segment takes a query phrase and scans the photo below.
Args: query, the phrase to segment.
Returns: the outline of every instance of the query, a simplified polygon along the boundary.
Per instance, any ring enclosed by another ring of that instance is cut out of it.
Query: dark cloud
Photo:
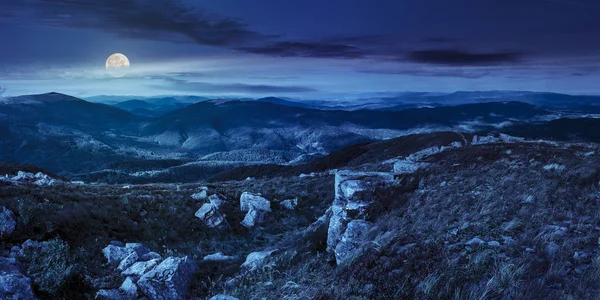
[[[441,44],[446,43],[450,43],[457,42],[458,40],[453,38],[441,37],[434,37],[430,38],[427,38],[423,40],[423,42],[428,43],[436,44],[439,43]]]
[[[512,52],[506,52],[480,53],[466,52],[458,50],[451,50],[443,49],[441,50],[424,50],[412,51],[407,55],[407,59],[412,62],[432,64],[449,65],[467,65],[494,65],[518,62],[522,58],[522,53]]]
[[[249,30],[237,20],[209,14],[186,6],[179,0],[47,0],[0,0],[3,12],[0,16],[0,20],[6,20],[31,25],[82,28],[96,29],[115,33],[120,36],[143,39],[162,40],[177,42],[194,42],[204,45],[224,46],[239,43],[249,39],[255,39],[262,36],[257,33]]]
[[[258,47],[244,47],[239,49],[239,50],[250,53],[283,57],[303,57],[326,58],[341,58],[350,59],[361,58],[365,56],[366,52],[362,49],[353,45],[316,42],[278,42],[267,45]]]

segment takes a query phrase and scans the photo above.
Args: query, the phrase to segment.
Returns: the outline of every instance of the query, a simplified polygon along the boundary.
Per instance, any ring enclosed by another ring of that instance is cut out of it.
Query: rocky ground
[[[207,182],[192,184],[113,185],[78,183],[40,173],[3,167],[10,175],[0,180],[0,299],[408,299],[596,299],[599,290],[600,256],[598,235],[600,228],[600,148],[594,144],[572,144],[524,140],[503,135],[480,137],[455,132],[412,136],[344,149],[305,166],[251,166],[224,173]]]

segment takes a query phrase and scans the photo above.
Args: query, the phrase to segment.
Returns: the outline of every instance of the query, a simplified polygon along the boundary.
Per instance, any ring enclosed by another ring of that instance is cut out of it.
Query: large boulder
[[[8,209],[4,206],[0,207],[0,236],[12,233],[15,229],[16,225],[16,218],[13,212]]]
[[[240,198],[240,207],[241,211],[247,212],[253,209],[263,211],[271,212],[270,201],[260,196],[256,195],[246,192],[244,192]]]
[[[342,264],[351,259],[354,252],[359,248],[361,244],[360,237],[368,231],[372,227],[372,223],[362,220],[351,220],[347,225],[347,227],[340,241],[336,246],[335,251],[335,256],[337,264]]]
[[[218,209],[218,207],[210,203],[205,203],[197,212],[196,210],[195,216],[201,220],[205,225],[211,228],[222,227],[226,226],[227,223],[225,217]]]
[[[15,300],[23,300],[36,299],[31,286],[31,279],[21,274],[21,265],[15,258],[6,258],[0,257],[0,299]]]
[[[250,253],[247,257],[245,261],[241,266],[241,269],[243,269],[247,271],[253,271],[265,265],[266,265],[267,259],[272,255],[278,251],[280,251],[277,249],[273,249],[269,250],[265,250],[263,251]]]
[[[366,217],[366,211],[377,199],[373,199],[373,192],[376,188],[386,186],[390,184],[394,181],[394,175],[390,173],[368,172],[357,172],[341,171],[336,173],[335,182],[335,198],[332,205],[327,236],[327,252],[335,256],[336,251],[336,247],[343,237],[347,229],[348,224],[353,220],[364,220]]]
[[[151,299],[187,299],[189,294],[190,285],[197,270],[195,264],[187,257],[180,258],[168,257],[160,264],[150,271],[144,274],[137,282],[139,288],[145,296]]]
[[[270,201],[260,196],[256,195],[246,192],[244,192],[240,198],[240,210],[247,212],[245,217],[241,224],[242,225],[249,228],[253,227],[261,223],[265,220],[267,212],[271,212]]]

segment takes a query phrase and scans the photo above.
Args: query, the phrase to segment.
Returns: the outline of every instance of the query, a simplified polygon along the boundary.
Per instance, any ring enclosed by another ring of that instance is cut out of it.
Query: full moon
[[[120,77],[125,75],[125,70],[130,67],[130,63],[128,58],[124,55],[120,53],[116,53],[111,55],[110,55],[106,61],[106,68],[108,72],[112,75],[116,77]]]

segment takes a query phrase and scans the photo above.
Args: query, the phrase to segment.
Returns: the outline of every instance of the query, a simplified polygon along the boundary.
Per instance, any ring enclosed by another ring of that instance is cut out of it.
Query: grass
[[[600,292],[600,265],[597,228],[600,224],[600,201],[598,195],[600,176],[600,157],[593,146],[534,143],[516,143],[469,146],[442,152],[426,159],[431,165],[415,174],[399,176],[394,185],[376,188],[364,194],[376,201],[367,211],[367,219],[374,224],[363,236],[349,263],[337,267],[326,250],[327,224],[306,229],[333,203],[334,176],[299,177],[290,175],[268,175],[254,180],[214,181],[207,184],[210,194],[215,193],[228,200],[222,209],[232,227],[226,231],[206,228],[192,215],[203,203],[189,197],[200,189],[201,184],[169,184],[139,185],[127,190],[118,185],[84,185],[60,184],[50,187],[22,186],[0,183],[0,198],[3,204],[18,215],[16,232],[0,242],[1,248],[5,250],[28,239],[54,241],[56,249],[49,252],[72,266],[67,276],[53,283],[37,272],[43,264],[39,258],[23,261],[36,281],[36,291],[41,298],[78,298],[92,295],[99,288],[111,287],[120,280],[104,263],[100,250],[112,240],[143,243],[164,255],[187,255],[198,259],[218,251],[237,258],[229,263],[202,263],[192,291],[200,299],[223,292],[244,299],[592,299]],[[239,209],[239,196],[246,191],[261,194],[272,201],[273,213],[260,228],[248,229],[238,224],[245,216]],[[276,247],[282,250],[270,259],[270,263],[254,272],[240,276],[239,266],[249,252],[261,250],[267,247]],[[349,168],[362,170],[377,165],[376,161],[362,156],[364,160],[353,158]],[[298,210],[288,211],[279,206],[279,201],[298,197]],[[465,244],[476,236],[487,243],[476,247]],[[553,163],[565,168],[543,168]],[[500,245],[486,244],[494,240]],[[431,144],[421,140],[423,146]],[[88,276],[92,280],[79,280]]]

